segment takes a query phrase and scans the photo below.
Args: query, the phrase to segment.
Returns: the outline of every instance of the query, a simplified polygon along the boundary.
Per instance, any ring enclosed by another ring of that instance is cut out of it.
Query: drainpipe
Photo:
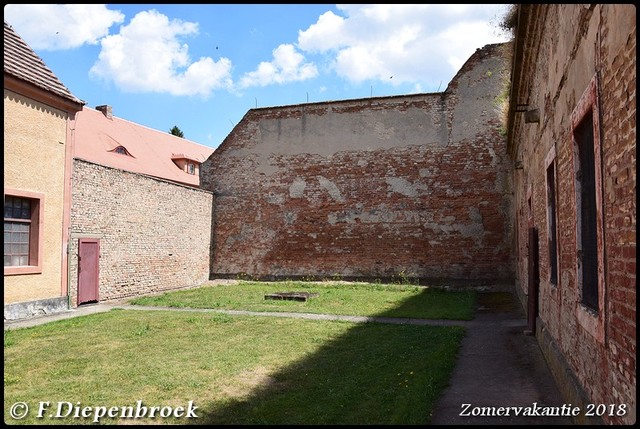
[[[71,238],[69,236],[69,239],[67,243],[67,247],[66,251],[67,255],[67,297],[68,309],[70,310],[72,309],[71,305],[70,284],[71,283],[70,276],[71,263],[70,258],[70,242]]]

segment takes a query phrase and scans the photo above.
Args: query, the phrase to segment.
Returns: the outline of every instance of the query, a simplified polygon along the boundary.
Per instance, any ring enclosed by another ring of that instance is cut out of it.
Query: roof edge
[[[85,102],[81,100],[74,101],[56,94],[50,91],[45,90],[33,84],[18,78],[10,74],[4,73],[4,88],[24,96],[43,103],[51,107],[63,110],[69,113],[75,113],[81,111]]]

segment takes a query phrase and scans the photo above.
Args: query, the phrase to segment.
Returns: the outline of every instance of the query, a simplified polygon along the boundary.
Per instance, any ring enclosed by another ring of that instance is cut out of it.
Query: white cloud
[[[492,19],[500,19],[508,5],[493,4],[483,5],[454,5],[432,4],[408,5],[355,5],[337,5],[345,18],[328,11],[320,16],[317,22],[298,34],[298,48],[305,52],[329,54],[334,55],[330,67],[340,76],[356,83],[371,80],[376,80],[397,85],[404,83],[422,83],[429,87],[437,87],[442,76],[451,79],[467,59],[478,49],[489,43],[498,43],[508,40],[507,35],[501,35],[498,28],[491,28],[488,22]],[[441,82],[443,89],[449,82]]]
[[[273,50],[273,60],[270,62],[261,62],[255,71],[246,73],[240,80],[240,87],[243,88],[254,86],[264,86],[272,84],[282,84],[295,81],[300,81],[316,77],[318,73],[316,66],[311,63],[304,63],[305,57],[297,51],[292,44],[282,44]]]
[[[110,26],[124,22],[124,15],[119,11],[107,9],[106,5],[50,4],[9,4],[4,7],[4,18],[33,49],[40,50],[59,50],[76,48],[86,44],[97,44],[100,39],[108,34]]]
[[[209,96],[214,89],[231,87],[231,61],[225,57],[216,62],[208,57],[203,57],[193,63],[189,57],[187,44],[181,44],[180,37],[198,34],[198,24],[175,19],[170,21],[166,16],[154,10],[139,12],[128,25],[121,27],[119,34],[107,36],[101,40],[102,48],[98,60],[90,70],[91,75],[113,82],[121,89],[132,92],[167,92],[173,95],[194,95]]]
[[[345,19],[336,15],[331,10],[321,15],[318,19],[317,23],[312,25],[306,31],[299,31],[298,46],[305,51],[313,52],[324,51],[341,47],[348,44],[348,35],[344,33]]]
[[[429,91],[446,88],[448,82],[475,50],[487,44],[507,41],[495,22],[503,16],[509,6],[500,4],[468,5],[424,4],[412,5],[368,4],[337,5],[337,10],[323,13],[314,24],[298,32],[297,43],[282,44],[272,51],[272,59],[259,63],[254,70],[242,75],[234,88],[231,59],[222,57],[216,61],[211,57],[190,58],[186,38],[198,35],[199,24],[170,18],[154,10],[139,13],[116,33],[109,35],[110,28],[124,23],[125,17],[119,10],[110,10],[104,5],[5,5],[5,18],[34,49],[47,50],[76,48],[86,44],[100,44],[101,51],[89,74],[103,79],[126,91],[208,96],[216,89],[232,90],[307,80],[319,76],[319,64],[340,77],[355,83],[378,81],[391,85],[409,84],[414,88]]]

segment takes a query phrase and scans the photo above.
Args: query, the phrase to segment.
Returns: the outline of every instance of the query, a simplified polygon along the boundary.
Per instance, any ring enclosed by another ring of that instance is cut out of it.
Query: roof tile
[[[43,61],[6,21],[4,23],[4,73],[25,81],[45,90],[76,103],[84,104],[85,102],[73,95],[70,90],[66,87]]]
[[[109,119],[101,111],[85,107],[76,116],[75,147],[74,157],[97,163],[103,165],[132,172],[139,173],[193,186],[199,186],[199,177],[181,170],[172,160],[180,158],[197,161],[202,163],[213,153],[214,149],[177,136],[150,128],[113,116]],[[115,152],[113,150],[120,146],[124,147],[131,156]]]

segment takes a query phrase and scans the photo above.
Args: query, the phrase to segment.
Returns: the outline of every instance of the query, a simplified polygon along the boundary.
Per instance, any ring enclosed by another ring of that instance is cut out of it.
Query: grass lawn
[[[241,281],[237,284],[217,285],[207,285],[194,289],[170,292],[155,296],[141,297],[131,300],[130,304],[178,307],[224,309],[259,311],[321,313],[344,315],[396,317],[410,318],[470,320],[474,314],[473,305],[477,296],[474,291],[447,291],[442,289],[408,285],[393,285],[361,283],[279,282],[257,282]],[[314,292],[320,295],[305,302],[274,300],[265,300],[265,295],[277,292]]]
[[[448,381],[464,331],[462,327],[444,327],[325,321],[169,311],[137,311],[116,309],[109,312],[67,319],[30,328],[4,331],[4,402],[5,422],[11,424],[88,424],[93,418],[55,418],[59,402],[64,415],[69,407],[135,407],[138,400],[146,407],[187,406],[190,400],[197,407],[195,419],[156,418],[152,420],[136,420],[128,418],[102,418],[99,423],[212,424],[428,424],[434,404]],[[10,417],[10,408],[20,400],[31,408],[25,419],[16,420]],[[51,404],[41,419],[36,417],[43,400]],[[403,294],[409,301],[422,298],[416,291]],[[229,288],[202,288],[201,293]],[[322,293],[335,290],[318,288]],[[248,284],[237,289],[251,289]]]

